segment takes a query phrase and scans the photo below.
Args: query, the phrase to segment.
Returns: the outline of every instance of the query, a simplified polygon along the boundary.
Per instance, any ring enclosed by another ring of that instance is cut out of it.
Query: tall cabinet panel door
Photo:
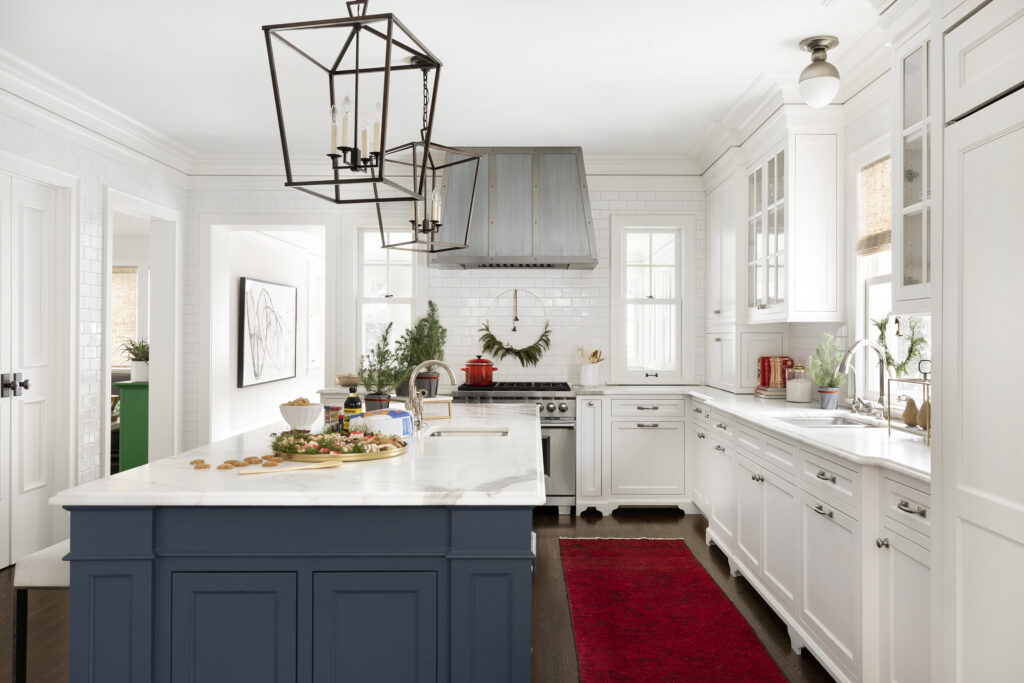
[[[711,513],[710,524],[719,536],[719,541],[731,548],[735,534],[737,509],[736,472],[735,456],[723,444],[712,441],[709,453],[709,493],[711,500]]]
[[[943,238],[941,367],[941,392],[937,392],[935,423],[941,426],[941,504],[935,506],[941,515],[943,612],[935,617],[944,629],[941,652],[943,667],[933,675],[942,680],[988,681],[1024,670],[1024,651],[1018,635],[1024,631],[1024,584],[1019,579],[1024,573],[1024,469],[1021,465],[1021,441],[1013,403],[992,387],[1024,384],[1024,366],[1015,362],[1024,332],[1024,316],[1020,315],[1019,295],[1024,289],[1024,271],[1021,267],[1024,239],[1024,90],[1020,90],[946,128],[944,149]],[[999,334],[979,335],[976,330],[991,320],[999,320]]]
[[[601,434],[603,429],[601,400],[590,398],[581,398],[577,404],[577,439],[577,456],[578,466],[577,495],[587,497],[600,497],[602,493],[602,483]]]
[[[422,682],[437,680],[437,572],[335,572],[315,574],[313,592],[313,683],[341,683],[345,681],[382,681]]]
[[[799,585],[800,534],[796,532],[800,524],[800,509],[799,488],[769,471],[764,471],[763,491],[764,503],[764,545],[762,563],[762,578],[764,583],[783,605],[794,612]]]
[[[880,635],[881,651],[881,681],[905,683],[925,683],[931,680],[931,649],[930,645],[931,603],[930,589],[931,583],[930,552],[902,535],[893,525],[883,526],[883,535],[889,546],[880,549],[882,556]]]
[[[245,681],[249,683],[287,683],[296,681],[297,658],[296,627],[297,619],[296,575],[291,573],[180,572],[173,574],[171,605],[171,680],[175,683],[222,683],[226,681]]]
[[[803,580],[801,607],[802,620],[837,662],[859,678],[861,617],[859,605],[860,585],[859,567],[858,526],[855,520],[807,493],[802,493],[801,525],[802,529],[802,547],[801,551]]]
[[[760,571],[763,543],[763,499],[762,494],[763,486],[759,469],[741,455],[737,460],[736,472],[737,476],[737,511],[736,548],[740,559],[756,576]]]
[[[683,442],[683,422],[633,422],[612,423],[611,466],[611,495],[682,495],[684,491],[684,475],[685,463],[683,450],[679,447]]]
[[[686,452],[692,459],[693,467],[692,491],[694,502],[706,516],[710,513],[710,500],[708,492],[708,452],[709,444],[706,423],[692,422],[687,425]]]

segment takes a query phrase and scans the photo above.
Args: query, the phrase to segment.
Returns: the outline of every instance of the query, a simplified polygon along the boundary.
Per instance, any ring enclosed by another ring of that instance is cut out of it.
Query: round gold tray
[[[311,454],[274,452],[275,455],[290,461],[316,463],[341,462],[355,462],[385,459],[403,455],[407,452],[407,445],[392,450],[362,453],[338,454]]]

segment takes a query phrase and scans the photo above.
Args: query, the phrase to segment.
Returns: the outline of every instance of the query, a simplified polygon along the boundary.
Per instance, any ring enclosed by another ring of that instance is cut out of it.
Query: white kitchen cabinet
[[[736,175],[730,175],[707,194],[707,319],[710,330],[736,321],[737,265],[737,248],[738,226],[743,221],[738,210],[742,195],[738,193],[739,180]]]
[[[602,420],[602,400],[590,397],[577,398],[577,421],[576,425],[577,453],[577,497],[600,497],[602,493],[602,431],[604,424]]]
[[[766,469],[760,471],[762,478],[761,482],[764,510],[764,530],[761,566],[762,582],[785,609],[792,613],[796,613],[796,600],[800,584],[799,550],[802,536],[794,531],[800,527],[800,491],[794,484]]]
[[[840,322],[843,318],[843,260],[840,255],[842,231],[840,197],[842,177],[840,165],[840,125],[827,113],[816,112],[805,115],[802,121],[786,128],[783,138],[768,150],[747,171],[746,247],[745,252],[747,322]]]
[[[895,122],[892,141],[892,192],[891,253],[893,273],[893,308],[896,313],[928,314],[931,306],[932,265],[931,261],[933,212],[931,185],[931,159],[933,149],[931,127],[929,75],[933,58],[929,28],[925,26],[894,49],[894,82]]]
[[[920,543],[928,541],[902,525],[888,521],[883,523],[882,534],[875,543],[881,556],[880,589],[879,640],[880,680],[895,683],[925,683],[931,680],[931,608],[931,552]]]
[[[707,356],[706,383],[711,386],[728,391],[735,391],[737,387],[736,335],[731,333],[707,334]]]
[[[683,421],[659,421],[655,419],[640,421],[614,421],[611,426],[611,495],[682,495],[684,491],[684,453],[680,446],[683,442]]]
[[[736,526],[735,547],[744,566],[756,576],[760,573],[763,550],[763,527],[764,519],[763,500],[760,468],[740,454],[736,459],[737,522]]]
[[[732,451],[732,447],[727,445],[720,440],[709,437],[711,445],[709,452],[709,482],[708,487],[711,500],[711,513],[709,519],[709,537],[729,555],[735,546],[735,533],[737,521],[737,496],[736,481],[737,471],[736,456]]]
[[[984,104],[1024,83],[1024,7],[1019,0],[992,0],[944,36],[945,81],[944,85],[945,115],[947,122],[959,119]]]
[[[858,522],[832,505],[805,491],[801,493],[801,550],[802,590],[799,602],[801,622],[831,659],[855,680],[860,678],[861,656],[860,561]]]
[[[690,479],[690,483],[693,501],[706,516],[710,513],[710,498],[708,494],[708,463],[709,438],[707,421],[692,420],[686,424],[686,444],[685,451],[690,457],[693,475]]]
[[[783,346],[783,335],[781,331],[777,332],[760,331],[754,332],[743,331],[736,333],[712,333],[707,335],[706,345],[707,357],[705,384],[734,393],[752,393],[759,383],[757,360],[759,356],[781,355]]]

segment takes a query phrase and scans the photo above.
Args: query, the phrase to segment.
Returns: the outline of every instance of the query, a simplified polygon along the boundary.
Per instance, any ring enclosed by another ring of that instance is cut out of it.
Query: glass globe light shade
[[[799,82],[799,92],[806,103],[813,108],[821,108],[831,104],[839,90],[840,81],[838,70],[831,64],[826,61],[814,61],[802,71]]]

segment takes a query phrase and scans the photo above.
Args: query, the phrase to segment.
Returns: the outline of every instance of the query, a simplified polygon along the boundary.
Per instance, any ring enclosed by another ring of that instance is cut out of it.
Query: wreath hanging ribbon
[[[477,331],[482,333],[479,339],[484,353],[496,360],[503,360],[507,358],[514,358],[524,367],[536,366],[544,353],[550,349],[551,340],[550,333],[550,322],[545,320],[544,328],[536,341],[525,347],[515,347],[499,339],[491,330],[489,320],[485,320],[484,325]],[[506,291],[492,301],[491,306],[510,291],[513,293],[513,332],[517,331],[518,315],[518,289]],[[533,296],[540,302],[540,299],[528,291]]]

